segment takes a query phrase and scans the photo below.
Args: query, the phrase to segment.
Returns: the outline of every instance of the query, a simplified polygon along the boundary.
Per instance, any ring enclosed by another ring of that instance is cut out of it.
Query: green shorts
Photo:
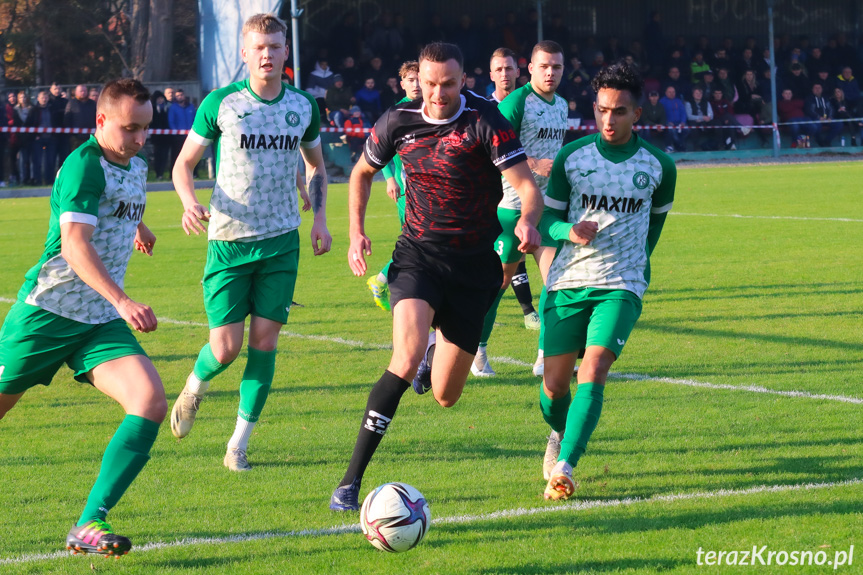
[[[397,205],[399,217],[400,224],[403,229],[405,222],[406,199],[405,196],[405,192],[402,190],[397,200]]]
[[[515,234],[515,228],[521,216],[520,210],[516,210],[499,207],[497,211],[499,220],[503,230],[495,242],[494,247],[503,264],[514,263],[520,261],[525,254],[518,250],[521,241]],[[546,236],[542,236],[541,246],[553,247],[557,248],[560,243]]]
[[[74,380],[85,383],[91,383],[85,375],[97,366],[112,360],[132,355],[146,355],[124,320],[117,319],[104,324],[85,324],[65,318],[31,305],[19,301],[12,306],[0,330],[0,393],[9,394],[21,393],[38,384],[48,385],[64,362],[74,371]]]
[[[202,285],[208,322],[211,329],[232,323],[241,322],[250,314],[284,324],[287,320],[295,287],[299,257],[299,232],[294,230],[283,235],[252,242],[209,241],[207,259]]]
[[[643,302],[633,293],[626,290],[613,290],[589,288],[569,289],[548,292],[544,308],[541,311],[544,324],[544,334],[543,347],[545,356],[561,355],[577,352],[591,346],[601,346],[611,350],[618,359],[641,312]]]

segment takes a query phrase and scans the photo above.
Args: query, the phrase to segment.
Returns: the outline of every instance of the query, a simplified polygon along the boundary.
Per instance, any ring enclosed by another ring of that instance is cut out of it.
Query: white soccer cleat
[[[246,451],[238,448],[228,448],[223,463],[229,470],[239,472],[250,471],[253,467],[248,463]]]
[[[550,479],[552,471],[556,464],[557,464],[561,449],[561,442],[565,432],[560,432],[552,431],[549,436],[543,462],[543,478],[547,481]]]
[[[188,435],[194,423],[200,404],[204,397],[204,393],[196,394],[189,391],[189,379],[194,375],[190,374],[184,387],[177,399],[172,409],[170,422],[171,430],[174,436],[181,439]]]
[[[572,467],[567,461],[559,461],[552,469],[548,483],[543,495],[545,499],[552,500],[564,500],[569,498],[575,491],[575,485],[572,479]]]
[[[535,311],[528,314],[524,315],[524,320],[525,328],[531,330],[539,330],[541,327],[541,321],[537,312]]]
[[[491,367],[488,361],[487,352],[486,348],[479,348],[472,364],[471,365],[471,373],[477,377],[492,377],[496,375],[496,373]]]

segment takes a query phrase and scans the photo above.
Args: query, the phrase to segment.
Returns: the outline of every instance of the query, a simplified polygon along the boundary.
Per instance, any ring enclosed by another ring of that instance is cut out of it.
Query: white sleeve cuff
[[[187,137],[196,143],[200,145],[205,147],[210,145],[213,140],[204,137],[197,133],[193,130],[190,130]]]
[[[672,208],[674,202],[671,202],[663,206],[653,207],[651,210],[651,214],[661,214],[669,212]]]
[[[86,213],[70,212],[65,212],[60,215],[59,220],[60,225],[67,223],[81,223],[90,225],[96,227],[98,221],[97,217]]]
[[[312,141],[307,142],[303,141],[300,142],[300,146],[304,148],[314,148],[319,145],[321,141],[320,136],[318,136]]]
[[[544,196],[544,201],[545,205],[553,209],[561,211],[565,211],[567,208],[567,202],[560,201],[552,198],[548,196]]]

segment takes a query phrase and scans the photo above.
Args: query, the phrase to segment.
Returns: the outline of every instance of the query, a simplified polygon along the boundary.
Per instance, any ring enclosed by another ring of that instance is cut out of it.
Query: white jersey
[[[246,80],[212,92],[203,100],[188,137],[201,145],[216,144],[216,181],[210,203],[211,218],[208,230],[209,240],[238,241],[256,241],[284,234],[300,227],[300,217],[295,182],[300,157],[299,146],[311,148],[319,144],[320,119],[317,104],[309,94],[283,83],[281,95],[271,101],[261,100],[250,88]]]
[[[555,160],[545,200],[546,212],[543,217],[543,226],[548,225],[550,236],[562,243],[551,265],[547,279],[547,291],[578,288],[618,289],[633,292],[641,299],[649,284],[649,231],[652,217],[667,213],[672,206],[676,181],[676,168],[670,157],[634,134],[630,142],[622,146],[612,146],[603,141],[598,133],[580,139],[564,147]],[[598,225],[598,231],[594,239],[586,246],[571,242],[568,235],[572,225],[584,221],[595,221]],[[663,216],[653,242],[657,240]]]
[[[568,105],[563,98],[555,93],[552,101],[546,100],[537,94],[530,83],[509,94],[497,107],[504,116],[510,122],[523,145],[527,156],[536,159],[553,159],[562,148],[568,125]],[[521,210],[521,201],[515,189],[504,179],[503,183],[504,197],[499,207],[515,210]],[[533,173],[536,182],[542,194],[546,192],[548,177]]]

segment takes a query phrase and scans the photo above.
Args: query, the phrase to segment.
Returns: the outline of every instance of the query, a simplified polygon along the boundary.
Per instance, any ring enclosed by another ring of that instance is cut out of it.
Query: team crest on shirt
[[[643,171],[639,171],[634,175],[632,180],[637,189],[642,190],[648,187],[650,181],[650,177],[647,173]]]
[[[467,141],[468,137],[467,133],[462,134],[454,131],[440,139],[451,146],[460,146],[463,142]]]
[[[294,111],[291,111],[286,114],[285,119],[289,126],[294,127],[298,126],[300,122],[300,117],[298,113]]]

